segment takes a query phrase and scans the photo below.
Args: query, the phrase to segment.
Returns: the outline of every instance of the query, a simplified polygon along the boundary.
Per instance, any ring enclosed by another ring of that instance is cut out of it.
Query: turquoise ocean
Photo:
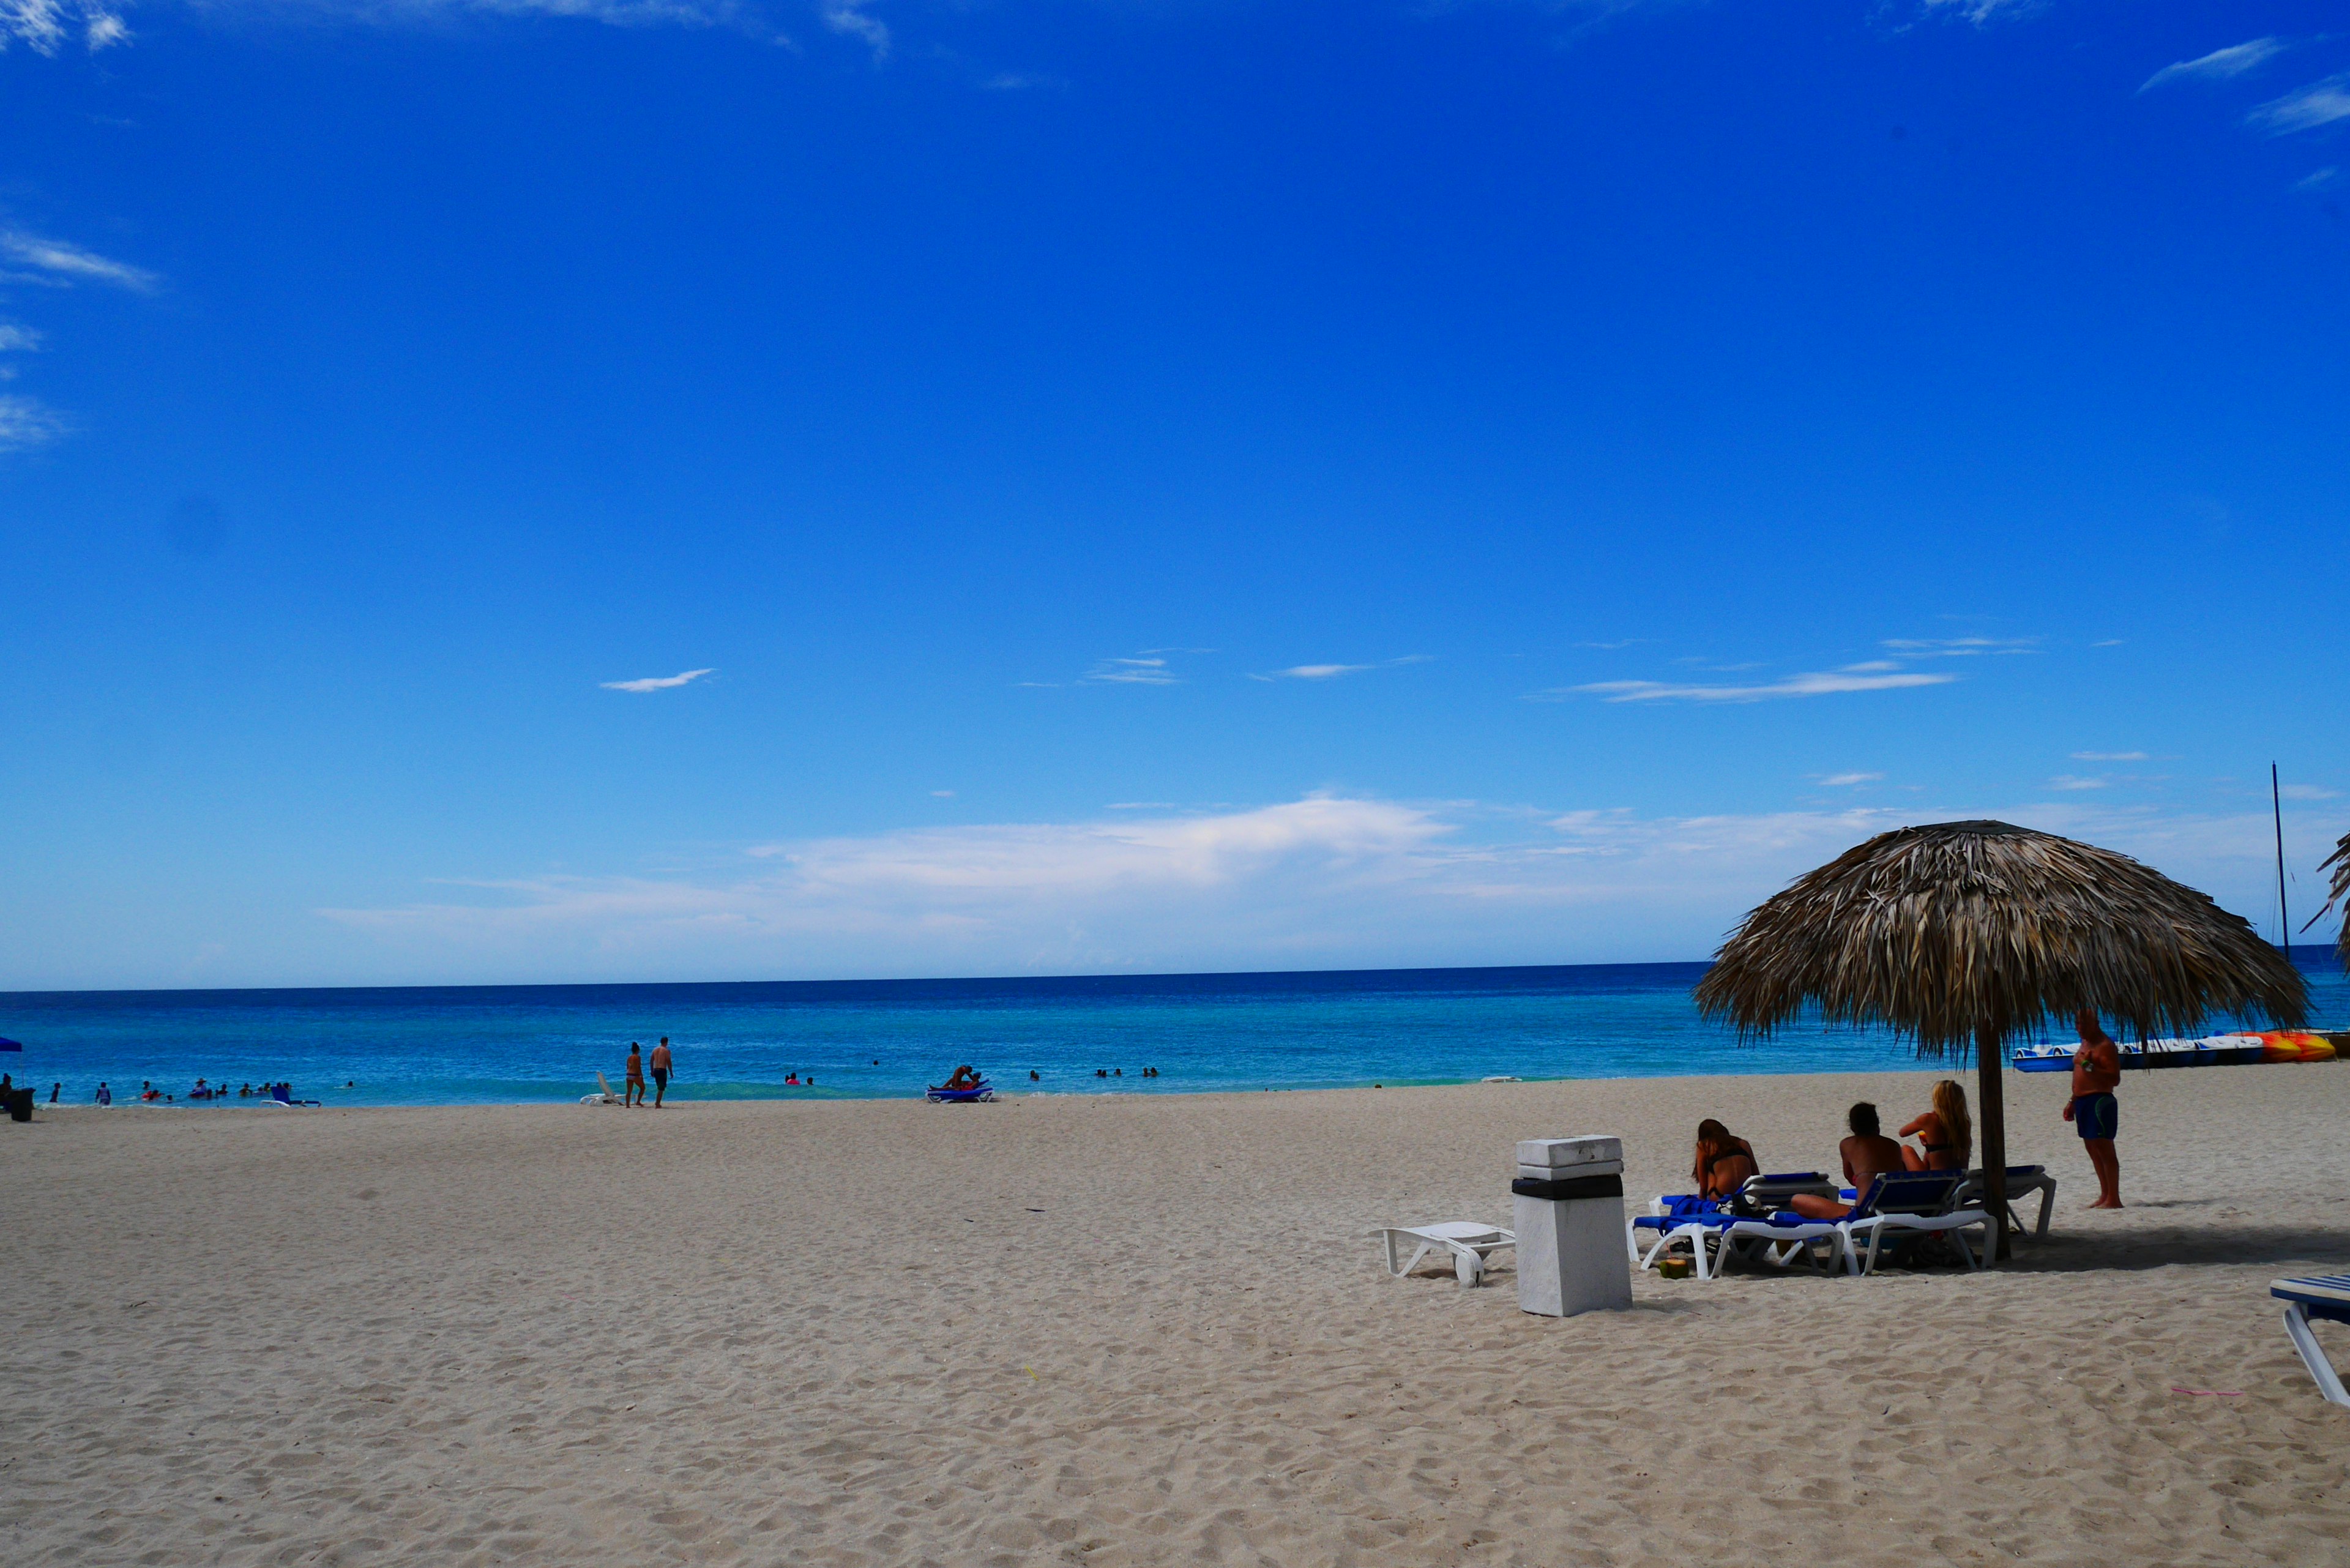
[[[148,1081],[182,1103],[197,1077],[234,1085],[289,1080],[299,1096],[348,1106],[564,1101],[593,1090],[598,1068],[618,1086],[629,1043],[671,1036],[678,1070],[673,1094],[687,1098],[916,1096],[962,1062],[976,1064],[1003,1092],[1147,1094],[1455,1083],[1501,1075],[1543,1079],[1864,1070],[1914,1066],[1911,1046],[1887,1033],[1803,1023],[1765,1043],[1746,1043],[1699,1017],[1690,997],[1704,963],[1149,976],[555,986],[0,993],[0,1033],[25,1046],[0,1055],[0,1070],[68,1103],[88,1103],[101,1080],[124,1102]],[[2328,948],[2295,950],[2313,988],[2315,1025],[2350,1023],[2350,988]]]

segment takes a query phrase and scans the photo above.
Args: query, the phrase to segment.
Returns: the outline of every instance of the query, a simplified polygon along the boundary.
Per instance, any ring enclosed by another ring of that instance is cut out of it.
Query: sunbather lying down
[[[1901,1145],[1881,1134],[1878,1112],[1872,1103],[1863,1102],[1853,1104],[1846,1117],[1852,1133],[1840,1143],[1845,1182],[1857,1192],[1865,1192],[1879,1173],[1902,1173],[1906,1168]],[[1852,1205],[1813,1194],[1795,1194],[1789,1199],[1790,1206],[1798,1213],[1814,1220],[1843,1220],[1852,1212]]]
[[[1735,1194],[1745,1180],[1761,1173],[1750,1144],[1733,1136],[1721,1121],[1710,1117],[1700,1122],[1697,1132],[1694,1164],[1691,1175],[1700,1197],[1723,1198]]]

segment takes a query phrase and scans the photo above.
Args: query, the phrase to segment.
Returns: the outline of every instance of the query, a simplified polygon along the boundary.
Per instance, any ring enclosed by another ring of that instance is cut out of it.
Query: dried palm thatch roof
[[[2332,880],[2326,903],[2303,927],[2304,930],[2345,901],[2346,896],[2350,896],[2350,834],[2345,834],[2337,843],[2332,853],[2318,867],[2320,871],[2332,870]],[[2346,969],[2350,969],[2350,919],[2346,919],[2336,945],[2337,952]]]
[[[1889,1026],[1915,1037],[1920,1056],[1959,1055],[2086,1007],[2139,1035],[2190,1033],[2213,1012],[2263,1013],[2289,1026],[2303,1022],[2308,1002],[2303,979],[2250,925],[2205,897],[2120,854],[1998,821],[1976,820],[1905,828],[1880,835],[1799,879],[1750,913],[1723,947],[1696,992],[1702,1012],[1763,1035],[1815,1002],[1832,1022]]]

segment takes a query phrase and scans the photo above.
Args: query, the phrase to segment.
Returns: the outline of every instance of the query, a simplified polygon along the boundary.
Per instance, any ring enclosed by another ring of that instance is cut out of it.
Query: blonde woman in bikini
[[[1969,1168],[1972,1141],[1972,1129],[1964,1091],[1957,1082],[1947,1079],[1938,1082],[1931,1090],[1931,1108],[1900,1128],[1900,1137],[1917,1137],[1921,1148],[1902,1147],[1902,1158],[1908,1169],[1914,1171],[1965,1170]]]

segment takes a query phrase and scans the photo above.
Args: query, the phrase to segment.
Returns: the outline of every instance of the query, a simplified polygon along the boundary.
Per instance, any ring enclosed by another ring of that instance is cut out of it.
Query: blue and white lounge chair
[[[1952,1201],[1964,1179],[1959,1171],[1881,1173],[1851,1214],[1835,1222],[1844,1235],[1846,1267],[1854,1275],[1871,1273],[1887,1238],[1936,1233],[1949,1234],[1971,1271],[1988,1263],[1991,1231],[1990,1213],[1980,1207],[1956,1207]],[[1981,1235],[1980,1255],[1969,1249],[1960,1231],[1974,1228]],[[1864,1237],[1867,1243],[1866,1258],[1861,1256],[1860,1244]]]
[[[1950,1232],[1970,1271],[1988,1262],[1990,1216],[1981,1208],[1952,1208],[1951,1199],[1963,1177],[1958,1171],[1880,1173],[1864,1194],[1844,1191],[1852,1211],[1837,1220],[1814,1220],[1792,1213],[1775,1214],[1765,1220],[1739,1220],[1722,1227],[1719,1236],[1724,1252],[1758,1251],[1766,1261],[1782,1264],[1820,1241],[1831,1241],[1848,1275],[1870,1274],[1888,1245],[1907,1237]],[[1955,1232],[1976,1228],[1982,1235],[1980,1258]]]
[[[1836,1186],[1818,1172],[1759,1174],[1745,1181],[1733,1199],[1724,1200],[1683,1195],[1660,1197],[1653,1202],[1651,1215],[1637,1217],[1627,1223],[1627,1247],[1634,1265],[1648,1270],[1677,1246],[1688,1245],[1699,1278],[1711,1279],[1727,1259],[1720,1254],[1726,1231],[1742,1219],[1755,1220],[1783,1206],[1796,1192],[1833,1196]],[[1785,1248],[1763,1248],[1769,1261],[1783,1264],[1790,1254]],[[1640,1243],[1645,1236],[1655,1237],[1644,1252]]]
[[[2286,1303],[2283,1314],[2284,1329],[2326,1401],[2350,1407],[2350,1395],[2308,1324],[2312,1317],[2350,1323],[2350,1274],[2273,1280],[2271,1295]]]

